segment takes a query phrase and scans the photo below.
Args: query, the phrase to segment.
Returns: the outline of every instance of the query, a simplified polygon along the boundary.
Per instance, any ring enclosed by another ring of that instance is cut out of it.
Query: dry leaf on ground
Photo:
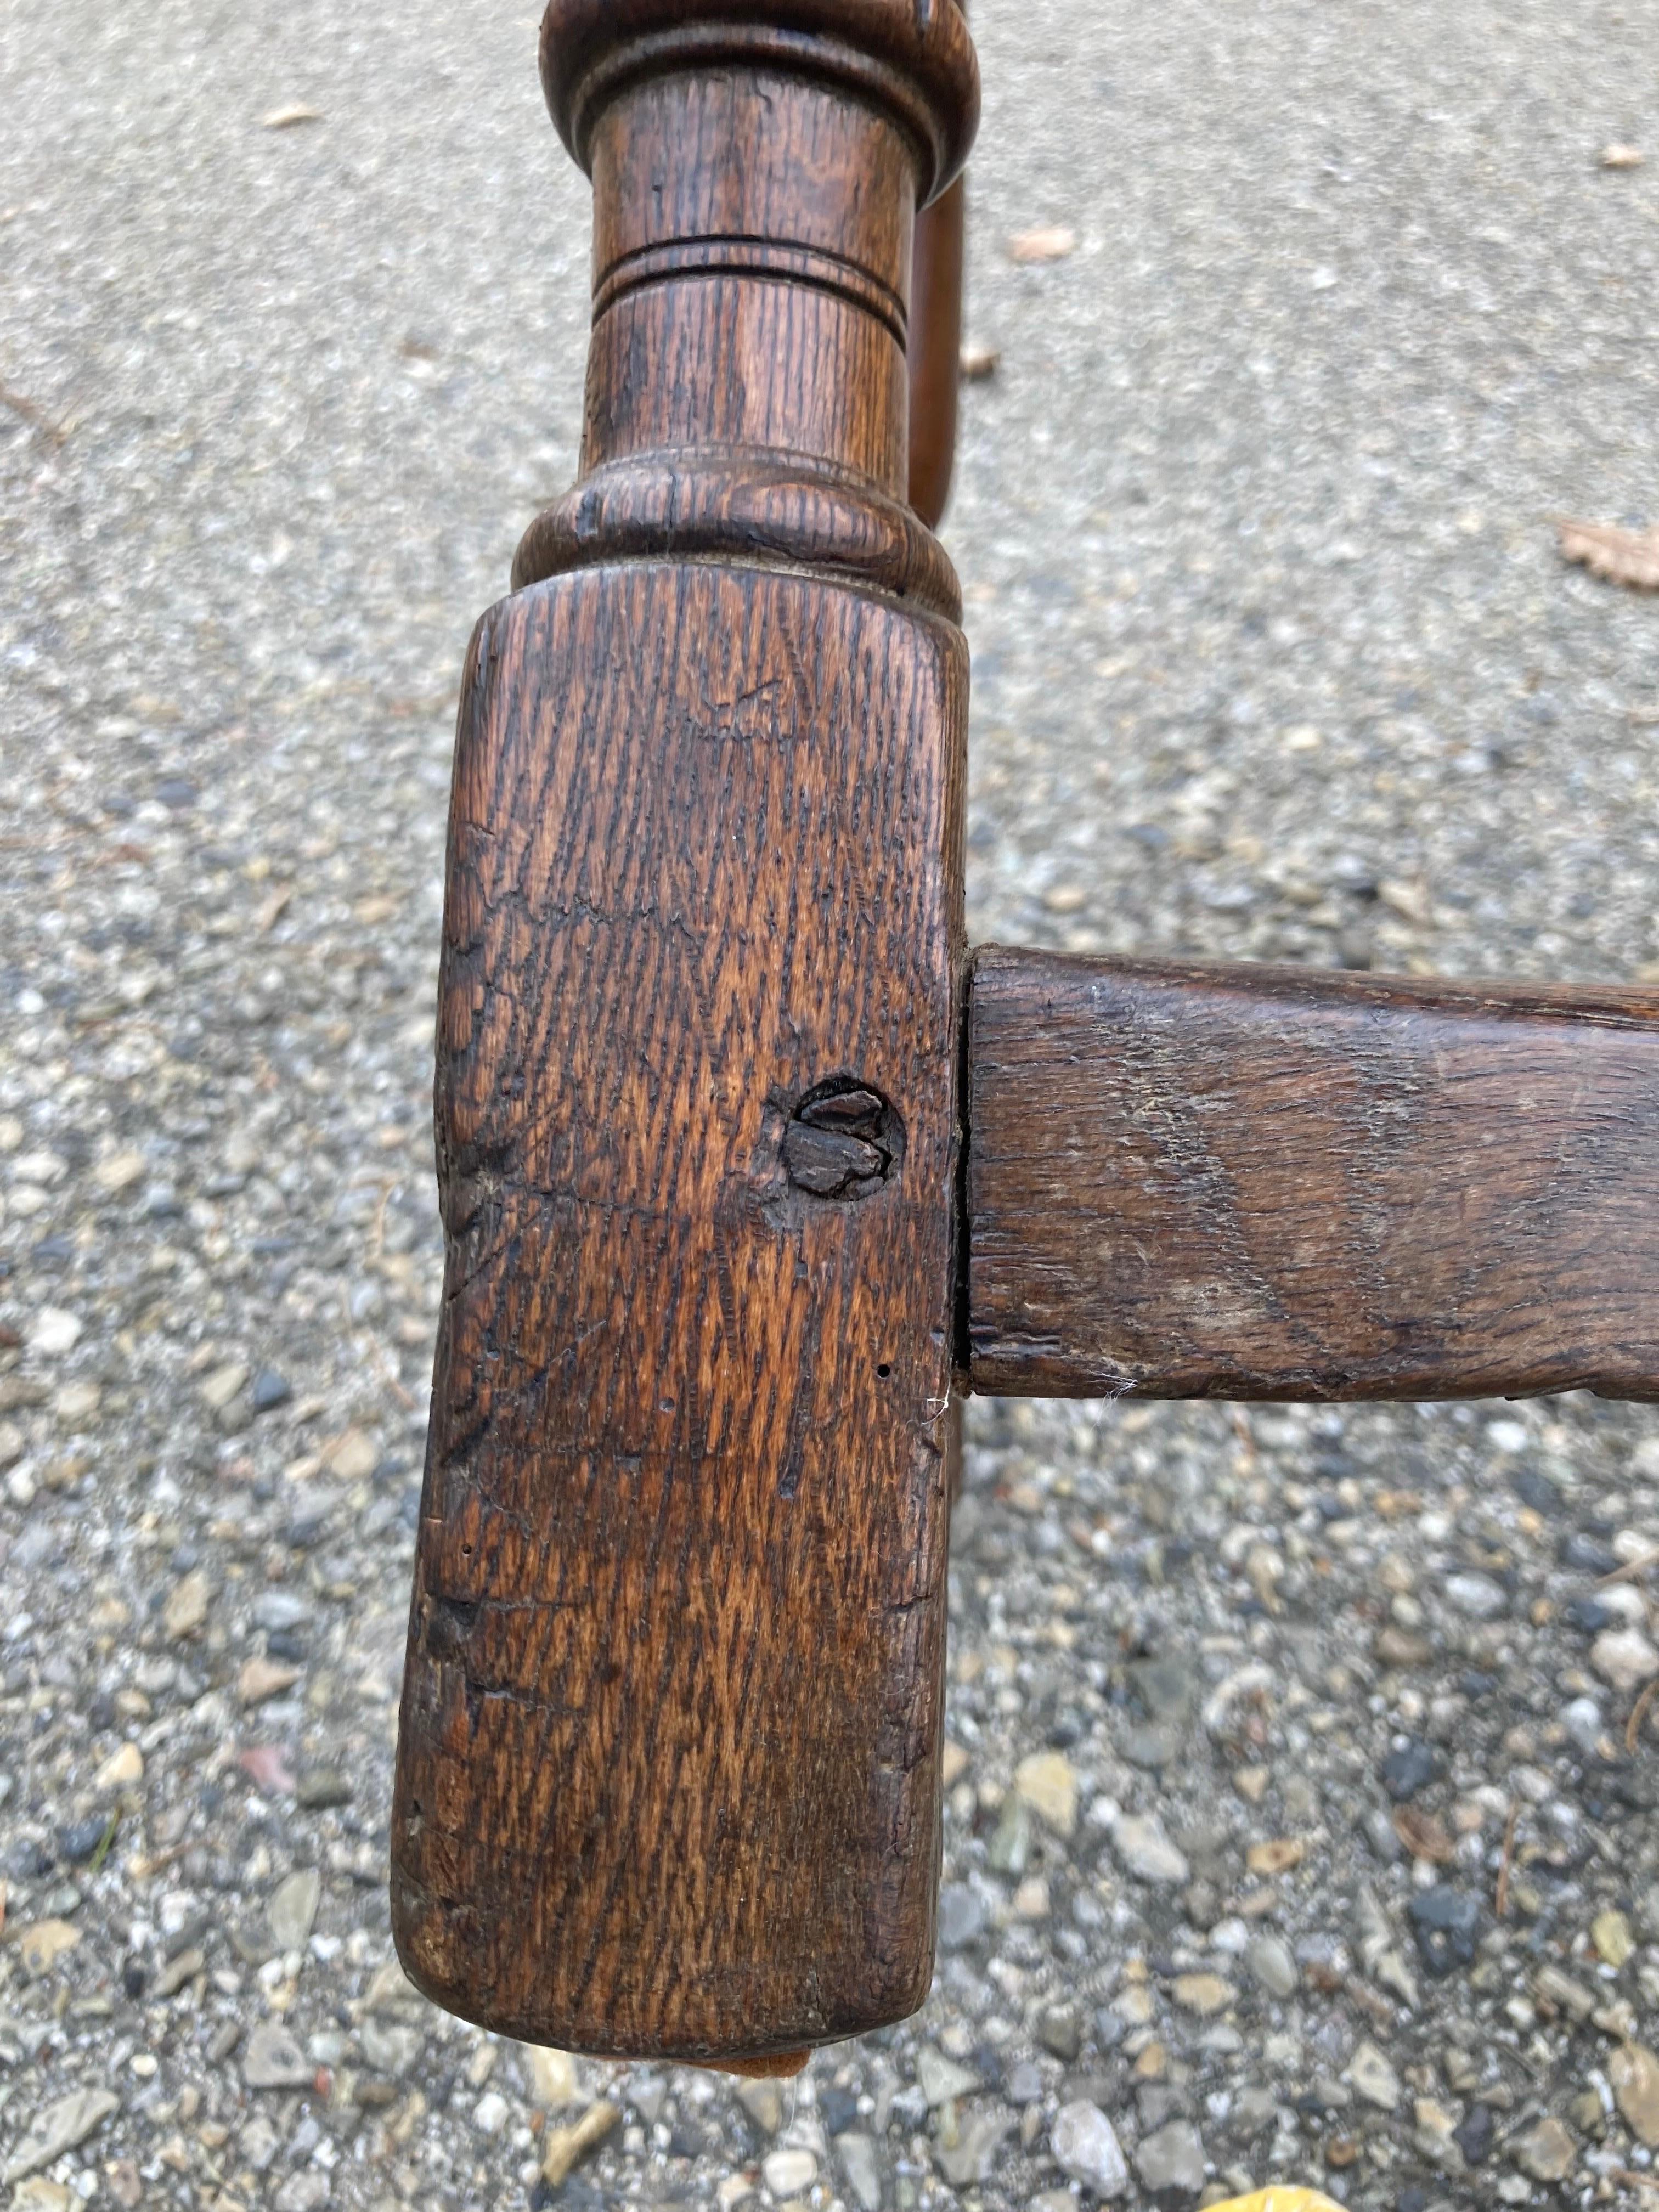
[[[1247,1863],[1251,1872],[1261,1875],[1276,1875],[1290,1871],[1301,1863],[1306,1856],[1307,1845],[1303,1838],[1282,1838],[1259,1842],[1249,1846],[1247,1854]]]
[[[1401,1805],[1395,1809],[1392,1823],[1401,1843],[1414,1858],[1438,1864],[1450,1863],[1455,1855],[1455,1844],[1437,1818],[1409,1805]]]
[[[543,2177],[551,2186],[557,2187],[578,2163],[601,2142],[620,2117],[619,2108],[607,2101],[601,2101],[590,2107],[575,2124],[567,2128],[548,2130],[544,2136]]]
[[[70,427],[56,421],[27,396],[0,383],[0,404],[45,434],[53,444],[60,445],[66,441]]]
[[[1045,227],[1016,234],[1006,241],[1009,258],[1017,264],[1026,265],[1048,262],[1066,258],[1075,250],[1077,240],[1074,232],[1066,227]]]
[[[1600,166],[1606,169],[1617,170],[1634,169],[1644,165],[1645,156],[1639,148],[1628,143],[1614,143],[1604,147],[1600,156]]]
[[[1659,531],[1638,532],[1610,526],[1564,520],[1559,523],[1560,553],[1567,561],[1583,564],[1600,578],[1638,590],[1659,591]]]
[[[304,104],[292,103],[274,108],[262,118],[262,127],[273,131],[284,130],[321,119],[321,112]]]
[[[276,1745],[256,1745],[246,1748],[239,1754],[238,1764],[253,1780],[263,1794],[292,1796],[295,1790],[295,1778],[289,1768],[285,1751]]]

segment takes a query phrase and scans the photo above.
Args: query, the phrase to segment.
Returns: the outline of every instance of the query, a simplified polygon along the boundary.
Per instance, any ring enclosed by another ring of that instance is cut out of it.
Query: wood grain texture
[[[822,581],[758,570],[640,563],[582,571],[516,595],[483,618],[469,667],[458,738],[442,974],[437,1127],[448,1255],[393,1821],[394,1928],[416,1983],[447,2007],[538,2043],[702,2059],[785,2049],[851,2034],[914,2009],[929,1986],[937,1869],[953,1267],[965,647],[954,627]]]
[[[884,112],[906,134],[915,165],[920,205],[942,191],[961,167],[978,125],[978,65],[957,0],[549,0],[540,31],[540,70],[549,110],[566,148],[588,168],[595,120],[627,85],[677,70],[715,76],[763,65],[834,87],[842,97]]]
[[[595,188],[594,324],[588,362],[582,471],[646,453],[778,453],[853,471],[894,497],[905,493],[907,410],[905,349],[916,169],[906,137],[888,118],[818,82],[762,69],[707,75],[684,70],[629,85],[593,125],[591,149]]]
[[[936,527],[946,509],[953,471],[959,387],[965,235],[966,182],[961,178],[918,216],[912,255],[912,311],[909,327],[908,501],[928,528]]]
[[[929,1986],[937,1877],[945,1530],[952,1477],[965,656],[949,560],[906,505],[908,298],[915,210],[966,150],[977,81],[957,10],[895,0],[553,0],[544,25],[543,71],[555,120],[595,179],[593,319],[579,483],[526,534],[506,600],[476,633],[457,731],[436,1109],[447,1257],[393,1808],[393,1927],[408,1971],[438,2001],[498,2030],[571,2048],[789,2070],[802,2049],[907,2014]]]
[[[1462,984],[1280,969],[1121,962],[986,948],[975,956],[969,1015],[969,1330],[973,1388],[1021,1395],[1291,1399],[1522,1395],[1583,1388],[1621,1399],[1659,1397],[1659,998],[1639,990]]]
[[[514,558],[515,586],[611,558],[681,556],[810,567],[957,619],[961,599],[949,561],[911,508],[909,310],[916,210],[951,182],[973,133],[979,93],[972,46],[954,0],[919,10],[899,0],[552,0],[543,25],[543,76],[555,122],[595,180],[593,322],[579,483],[530,526]],[[939,353],[959,280],[933,254],[917,358],[929,423],[921,467],[942,501],[954,431],[956,342]]]

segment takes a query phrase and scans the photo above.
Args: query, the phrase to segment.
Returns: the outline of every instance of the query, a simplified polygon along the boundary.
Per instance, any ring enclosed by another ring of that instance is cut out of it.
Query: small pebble
[[[1208,1973],[1193,1973],[1176,1977],[1171,1985],[1171,1992],[1177,2004],[1184,2009],[1206,2018],[1225,2008],[1234,1999],[1236,1993],[1231,1984],[1219,1976]]]
[[[1452,2136],[1467,2164],[1472,2167],[1482,2165],[1491,2154],[1496,2134],[1495,2118],[1490,2108],[1482,2103],[1473,2104],[1462,2120],[1452,2130]]]
[[[1253,1938],[1244,1954],[1246,1964],[1256,1981],[1270,1995],[1283,2001],[1294,1995],[1300,1978],[1296,1961],[1288,1944],[1279,1936],[1267,1932]]]
[[[271,1411],[290,1401],[293,1394],[291,1386],[284,1376],[274,1368],[265,1367],[258,1370],[254,1376],[249,1395],[252,1408],[257,1414]]]
[[[985,1909],[975,1890],[967,1884],[946,1882],[941,1886],[939,1905],[938,1938],[940,1948],[947,1953],[965,1949],[975,1942],[984,1931],[986,1922]]]
[[[767,2187],[775,2200],[781,2200],[801,2195],[811,2187],[817,2176],[817,2160],[811,2151],[802,2148],[782,2148],[770,2153],[762,2162],[762,2174]]]
[[[922,2045],[916,2055],[916,2079],[928,2109],[933,2109],[951,2100],[965,2096],[979,2086],[980,2077],[975,2071],[947,2057],[933,2045]]]
[[[1591,1926],[1591,1935],[1601,1959],[1615,1971],[1623,1967],[1636,1949],[1636,1938],[1629,1920],[1622,1911],[1609,1907],[1595,1916]]]
[[[836,2137],[836,2153],[860,2212],[882,2212],[884,2192],[880,2154],[875,2138],[861,2131],[848,2131]]]
[[[113,2091],[100,2086],[86,2086],[61,2095],[38,2109],[13,2145],[3,2172],[7,2183],[16,2183],[49,2166],[98,2132],[108,2118],[120,2108],[120,2099]]]
[[[1537,2180],[1548,2183],[1564,2180],[1572,2171],[1577,2160],[1577,2145],[1571,2133],[1558,2118],[1545,2117],[1521,2135],[1510,2146],[1510,2155],[1523,2172]]]
[[[1206,2165],[1204,2146],[1196,2128],[1185,2120],[1171,2121],[1145,2138],[1135,2149],[1135,2166],[1146,2189],[1157,2195],[1167,2191],[1196,2191],[1202,2186]]]
[[[1414,1936],[1424,1964],[1431,1975],[1443,1977],[1472,1962],[1481,1918],[1480,1901],[1447,1885],[1437,1885],[1415,1893],[1408,1907]]]
[[[247,2039],[241,2061],[243,2080],[251,2089],[289,2089],[310,2085],[315,2069],[292,2034],[276,2021],[262,2021],[254,2027]]]
[[[65,1825],[55,1832],[59,1854],[67,1863],[73,1865],[83,1864],[94,1856],[109,1832],[108,1817],[94,1815],[86,1820]]]
[[[1502,1617],[1509,1609],[1509,1597],[1503,1587],[1488,1577],[1476,1572],[1462,1572],[1449,1577],[1444,1585],[1447,1597],[1456,1611],[1470,1619],[1486,1622]]]
[[[737,2080],[732,2087],[737,2100],[762,2135],[775,2136],[783,2125],[785,2109],[782,2089],[775,2079]]]
[[[1607,2063],[1607,2078],[1621,2115],[1638,2139],[1648,2148],[1659,2148],[1659,2057],[1644,2045],[1629,2041],[1613,2052]]]
[[[1392,1748],[1382,1760],[1381,1777],[1390,1797],[1398,1803],[1410,1800],[1434,1779],[1440,1764],[1432,1746],[1414,1737]]]
[[[144,1776],[144,1761],[137,1744],[128,1742],[118,1747],[99,1767],[93,1778],[93,1788],[101,1795],[135,1786]]]
[[[325,1809],[351,1803],[353,1795],[352,1785],[343,1773],[334,1768],[323,1767],[302,1771],[294,1786],[296,1804],[306,1809]]]
[[[1024,1799],[1012,1791],[1003,1801],[987,1856],[992,1871],[1017,1879],[1022,1877],[1029,1863],[1032,1843],[1031,1815]]]
[[[957,2119],[953,2131],[947,2127],[941,2131],[934,2150],[934,2159],[944,2178],[958,2190],[988,2179],[1002,2142],[1018,2124],[1014,2112],[995,2105],[982,2106]]]
[[[478,2101],[472,2112],[472,2125],[480,2135],[491,2137],[501,2134],[507,2123],[509,2109],[507,2100],[499,2092],[492,2090],[487,2092]]]
[[[1126,1872],[1140,1881],[1158,1886],[1184,1885],[1190,1878],[1190,1865],[1185,1856],[1170,1841],[1155,1819],[1121,1815],[1111,1826],[1112,1847]]]
[[[272,1939],[280,1952],[293,1952],[303,1949],[314,1923],[321,1893],[321,1875],[316,1869],[295,1871],[281,1883],[272,1895],[266,1912]]]
[[[1626,1694],[1636,1692],[1659,1672],[1659,1650],[1639,1628],[1607,1629],[1595,1638],[1590,1650],[1590,1662],[1595,1671],[1616,1690]]]
[[[1358,2094],[1384,2112],[1396,2109],[1403,2094],[1401,2082],[1393,2066],[1374,2042],[1364,2039],[1356,2047],[1348,2066],[1346,2077]]]
[[[1077,1776],[1069,1761],[1061,1753],[1051,1752],[1031,1754],[1020,1762],[1015,1771],[1015,1787],[1020,1800],[1031,1808],[1055,1834],[1069,1839],[1075,1832],[1078,1802]]]
[[[1606,1723],[1601,1708],[1595,1698],[1587,1696],[1572,1699],[1561,1711],[1562,1723],[1577,1747],[1587,1756],[1595,1754],[1605,1731]]]
[[[1100,2198],[1109,2200],[1123,2194],[1130,2188],[1130,2175],[1118,2138],[1104,2112],[1093,2102],[1078,2100],[1061,2105],[1050,2127],[1050,2148],[1062,2172]]]

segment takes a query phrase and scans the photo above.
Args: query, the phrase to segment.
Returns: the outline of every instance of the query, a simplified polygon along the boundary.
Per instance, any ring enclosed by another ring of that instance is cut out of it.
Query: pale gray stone
[[[769,2153],[762,2163],[762,2173],[767,2187],[775,2199],[781,2200],[799,2196],[811,2188],[817,2175],[817,2160],[813,2152],[804,2148],[783,2148]]]
[[[1017,2124],[1017,2116],[1002,2106],[988,2106],[975,2109],[958,2118],[954,2142],[946,2143],[942,2138],[934,2146],[934,2159],[945,2178],[958,2189],[988,2179],[1000,2143]]]
[[[284,2089],[311,2086],[316,2069],[289,2031],[275,2020],[258,2022],[250,2034],[242,2057],[243,2081],[252,2089]]]
[[[1106,2200],[1123,2194],[1130,2185],[1130,2174],[1114,2128],[1099,2106],[1085,2100],[1077,2100],[1061,2106],[1050,2129],[1050,2146],[1057,2163],[1066,2175]]]
[[[979,2087],[980,2076],[971,2069],[950,2058],[931,2045],[922,2045],[916,2053],[916,2080],[929,2108],[936,2108],[951,2100],[963,2097]]]
[[[394,2079],[406,2073],[417,2059],[423,2040],[420,2030],[413,2025],[371,2016],[364,2019],[359,2026],[358,2039],[364,2062],[375,2073]]]
[[[257,2111],[240,2130],[237,2140],[240,2156],[246,2164],[260,2173],[267,2171],[276,2158],[279,2147],[279,2140],[271,2121],[264,2111]]]
[[[1296,1960],[1289,1945],[1279,1935],[1267,1931],[1252,1939],[1245,1953],[1245,1963],[1256,1981],[1269,1995],[1282,2000],[1293,1995],[1298,1984],[1299,1976]]]
[[[1466,1617],[1482,1621],[1495,1620],[1507,1613],[1510,1603],[1505,1590],[1490,1577],[1474,1571],[1449,1575],[1444,1584],[1446,1596],[1454,1607]]]
[[[939,1904],[939,1944],[942,1951],[953,1952],[968,1948],[983,1933],[986,1917],[984,1906],[976,1891],[969,1883],[948,1882],[941,1886]]]
[[[1571,2172],[1577,2161],[1577,2147],[1571,2132],[1559,2118],[1547,2115],[1525,2131],[1510,2145],[1510,2155],[1517,2165],[1536,2180],[1547,2183],[1561,2181]]]
[[[862,2212],[880,2212],[884,2201],[883,2171],[878,2147],[873,2136],[859,2131],[844,2131],[836,2139],[836,2153],[850,2189]]]
[[[301,1951],[308,1941],[316,1917],[321,1893],[321,1875],[315,1868],[295,1871],[284,1879],[271,1896],[266,1914],[271,1936],[280,1952]]]
[[[45,2167],[91,2136],[121,2105],[118,2094],[103,2087],[87,2087],[58,2098],[38,2111],[16,2143],[4,2167],[3,2179],[8,2183],[17,2182]]]
[[[1399,2105],[1402,2094],[1401,2082],[1391,2063],[1374,2042],[1365,2039],[1355,2049],[1347,2070],[1347,2077],[1356,2093],[1370,2103],[1385,2111],[1394,2111]]]
[[[739,2080],[733,2087],[736,2099],[757,2129],[766,2135],[775,2135],[782,2125],[785,2114],[783,2093],[778,2081],[771,2079]]]
[[[331,2182],[327,2173],[315,2167],[308,2167],[293,2174],[282,2184],[272,2200],[274,2212],[318,2212],[319,2208],[328,2203],[331,2196]]]
[[[1136,2148],[1135,2166],[1146,2187],[1155,2194],[1170,2190],[1196,2191],[1203,2186],[1206,2166],[1204,2146],[1197,2130],[1188,2120],[1172,2120],[1150,2135]]]
[[[1191,1878],[1189,1863],[1182,1852],[1167,1838],[1156,1819],[1121,1814],[1110,1830],[1113,1848],[1125,1871],[1141,1881],[1161,1886],[1182,1885]]]
[[[1591,1647],[1590,1660],[1596,1671],[1615,1689],[1626,1694],[1633,1693],[1659,1672],[1659,1651],[1641,1630],[1634,1627],[1606,1630],[1596,1637]]]

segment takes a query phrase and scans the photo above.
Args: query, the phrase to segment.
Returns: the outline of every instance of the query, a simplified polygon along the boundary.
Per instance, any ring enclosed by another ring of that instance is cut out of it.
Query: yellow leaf
[[[1339,2209],[1331,2200],[1316,2190],[1295,2186],[1273,2187],[1212,2206],[1210,2212],[1339,2212]]]

